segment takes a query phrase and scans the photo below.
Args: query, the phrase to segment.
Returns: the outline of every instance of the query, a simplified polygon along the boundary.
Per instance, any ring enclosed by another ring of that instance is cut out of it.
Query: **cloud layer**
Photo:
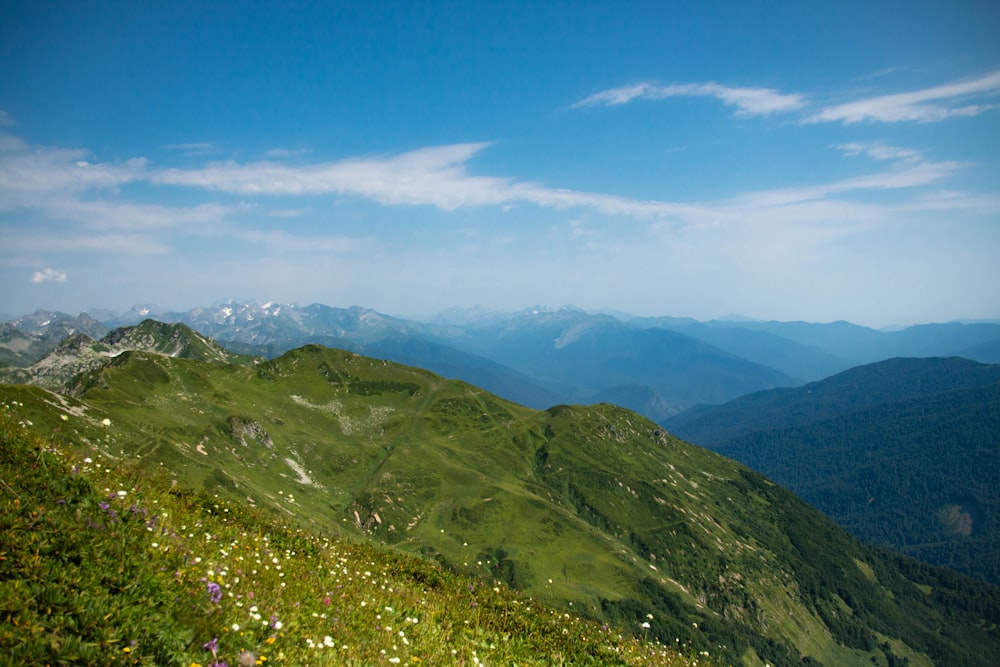
[[[706,82],[663,86],[647,83],[605,90],[579,101],[572,107],[614,107],[641,101],[693,96],[716,101],[769,130],[794,132],[817,142],[811,147],[830,156],[819,169],[784,175],[772,187],[712,190],[714,196],[639,198],[614,189],[564,187],[489,167],[496,148],[491,140],[427,146],[403,152],[324,159],[308,149],[256,151],[266,159],[210,160],[208,154],[223,155],[213,142],[168,145],[165,166],[143,156],[106,160],[86,149],[30,144],[14,133],[12,119],[0,117],[0,267],[14,282],[47,284],[46,291],[88,290],[96,295],[117,279],[121,290],[147,301],[156,289],[224,294],[281,290],[326,302],[342,298],[379,308],[367,295],[398,294],[407,306],[416,292],[457,303],[509,299],[514,290],[535,302],[583,291],[600,305],[617,305],[619,295],[669,291],[690,315],[723,292],[732,302],[762,309],[779,294],[802,303],[821,293],[849,304],[851,292],[904,279],[913,284],[893,290],[922,293],[948,281],[928,267],[961,265],[968,277],[962,289],[975,298],[975,284],[995,284],[995,258],[980,257],[996,246],[1000,195],[990,187],[970,192],[962,177],[983,167],[961,157],[960,149],[884,139],[856,124],[937,122],[986,112],[1000,92],[1000,72],[906,93],[876,96],[823,108],[812,95]]]

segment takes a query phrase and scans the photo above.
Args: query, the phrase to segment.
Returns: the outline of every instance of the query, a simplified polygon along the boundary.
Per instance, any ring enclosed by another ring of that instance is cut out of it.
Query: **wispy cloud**
[[[684,96],[713,97],[728,105],[736,107],[738,115],[753,116],[792,111],[805,106],[805,98],[798,94],[785,94],[772,89],[747,87],[731,87],[712,82],[669,85],[665,86],[644,82],[636,84],[602,91],[573,104],[571,108],[578,108],[597,105],[614,106],[628,103],[638,99],[653,100]]]
[[[149,176],[153,182],[166,185],[193,187],[245,195],[307,195],[336,194],[362,196],[384,204],[432,205],[445,210],[453,210],[461,206],[495,204],[506,198],[497,194],[510,184],[508,180],[470,175],[464,164],[487,145],[483,142],[426,148],[388,157],[355,158],[338,161],[305,165],[290,165],[268,161],[243,164],[231,161],[211,164],[199,169],[169,169]]]
[[[144,178],[148,161],[144,158],[134,158],[121,163],[93,163],[87,159],[91,157],[86,150],[31,146],[16,137],[0,134],[0,210],[15,208],[19,206],[44,204],[53,195],[63,196],[88,190],[113,188]]]
[[[642,217],[672,215],[688,209],[686,205],[637,200],[608,194],[550,188],[533,182],[504,177],[480,176],[471,174],[467,163],[490,143],[469,143],[419,149],[394,156],[348,159],[335,162],[301,165],[290,165],[268,162],[241,164],[234,162],[217,163],[193,170],[172,169],[149,175],[153,182],[167,185],[193,187],[244,195],[271,195],[278,196],[335,194],[368,198],[385,205],[426,205],[449,211],[464,207],[497,206],[526,203],[548,208],[562,209],[576,207],[591,208],[607,214]]]
[[[848,142],[834,147],[843,152],[848,157],[864,155],[876,160],[890,160],[917,161],[922,159],[922,153],[914,149],[891,146],[878,142]]]
[[[797,187],[772,189],[745,194],[730,200],[739,205],[768,206],[782,206],[800,202],[821,200],[854,192],[888,190],[898,190],[922,187],[943,181],[967,164],[953,161],[931,162],[914,162],[910,160],[903,160],[887,170],[826,183]]]
[[[504,177],[480,176],[470,174],[469,161],[489,144],[463,144],[422,149],[395,156],[345,160],[336,162],[294,166],[264,162],[245,164],[226,162],[192,170],[173,169],[151,175],[152,181],[176,186],[195,187],[244,195],[308,195],[337,194],[367,198],[388,205],[427,205],[450,211],[465,207],[494,206],[505,208],[523,203],[554,209],[584,208],[612,216],[639,218],[669,218],[696,224],[729,213],[734,206],[784,206],[794,203],[819,200],[858,191],[907,189],[930,185],[944,180],[966,164],[952,161],[931,162],[923,160],[919,151],[871,142],[855,142],[835,147],[849,155],[865,155],[880,161],[892,161],[888,169],[838,181],[798,187],[773,189],[745,194],[722,203],[694,203],[636,199],[612,194],[555,188],[533,182]]]
[[[46,237],[51,249],[68,250],[73,243],[78,250],[116,249],[134,254],[167,252],[167,231],[196,234],[231,232],[250,242],[270,242],[287,247],[298,243],[297,238],[250,233],[240,222],[241,213],[255,208],[253,203],[226,205],[211,202],[185,208],[135,201],[115,190],[118,185],[138,180],[167,188],[191,188],[246,197],[310,197],[328,195],[356,197],[394,206],[431,206],[445,211],[488,206],[504,211],[523,204],[559,210],[582,209],[609,216],[692,227],[774,219],[835,220],[839,216],[874,216],[878,204],[851,201],[855,193],[924,188],[942,183],[967,164],[953,161],[927,161],[919,151],[877,142],[851,142],[833,146],[848,156],[866,156],[884,165],[873,172],[830,182],[755,191],[716,201],[691,202],[637,199],[614,194],[559,188],[511,177],[475,175],[472,161],[491,144],[485,142],[429,147],[394,155],[361,157],[328,162],[290,164],[271,161],[210,163],[198,168],[151,170],[142,157],[116,164],[84,161],[85,151],[43,147],[27,147],[11,138],[12,150],[0,153],[0,196],[7,207],[33,207],[43,212],[50,221],[82,223],[77,227]],[[297,208],[284,205],[265,214],[273,218],[292,218],[315,210],[316,206]],[[935,202],[936,207],[968,204],[960,195]],[[307,247],[321,247],[324,242],[315,238],[304,241]],[[344,247],[343,238],[325,247],[331,250]],[[143,195],[157,197],[155,188]]]
[[[32,283],[53,282],[65,282],[67,279],[67,275],[65,271],[57,270],[50,268],[45,268],[40,271],[36,271],[32,276]]]
[[[848,124],[866,121],[881,122],[934,122],[957,116],[974,116],[998,107],[997,103],[987,103],[985,98],[1000,95],[1000,69],[976,78],[960,80],[941,85],[910,92],[878,96],[825,108],[807,118],[805,122],[841,122]]]
[[[71,199],[59,199],[51,201],[44,209],[52,218],[86,223],[89,228],[97,230],[118,230],[139,231],[188,227],[203,231],[207,227],[222,221],[235,207],[209,203],[188,207],[177,207],[115,200],[111,201],[95,201]]]
[[[192,143],[184,143],[172,144],[164,146],[165,149],[181,152],[185,155],[190,156],[198,156],[211,154],[216,151],[216,147],[211,142],[194,142]]]

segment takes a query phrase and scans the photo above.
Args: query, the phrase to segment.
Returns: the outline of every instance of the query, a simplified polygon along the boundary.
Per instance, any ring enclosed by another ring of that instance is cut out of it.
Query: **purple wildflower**
[[[213,658],[215,658],[217,654],[218,644],[218,638],[216,637],[211,640],[203,645],[203,648],[208,651],[212,654]]]
[[[218,604],[221,600],[223,594],[220,586],[216,583],[212,582],[207,582],[207,588],[210,599],[212,603]]]
[[[112,524],[117,522],[118,524],[119,520],[115,511],[108,502],[103,501],[98,504],[99,508],[106,511]]]

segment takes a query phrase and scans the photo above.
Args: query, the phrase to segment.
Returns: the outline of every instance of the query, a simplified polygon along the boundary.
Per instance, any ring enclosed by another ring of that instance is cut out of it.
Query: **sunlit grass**
[[[645,642],[621,631],[542,606],[495,582],[468,578],[442,569],[439,565],[368,544],[349,543],[280,523],[243,505],[178,488],[59,439],[39,440],[20,425],[16,405],[3,405],[0,426],[0,664],[178,665],[223,666],[274,665],[696,665],[707,656],[683,655],[684,649]]]

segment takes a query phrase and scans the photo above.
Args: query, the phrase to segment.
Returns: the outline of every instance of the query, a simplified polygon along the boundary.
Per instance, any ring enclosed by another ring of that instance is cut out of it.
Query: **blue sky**
[[[824,321],[844,319],[872,326],[1000,317],[1000,5],[996,2],[577,2],[238,2],[0,2],[0,311],[15,315],[41,308],[69,311],[150,303],[181,310],[231,297],[304,304],[361,305],[394,315],[421,316],[446,308],[480,305],[506,311],[536,304],[708,319],[733,313],[766,319]]]

